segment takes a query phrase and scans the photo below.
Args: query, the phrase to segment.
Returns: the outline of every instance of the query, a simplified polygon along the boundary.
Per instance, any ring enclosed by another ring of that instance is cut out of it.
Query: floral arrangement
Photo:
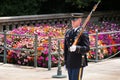
[[[34,50],[34,42],[35,38],[34,37],[18,36],[14,36],[11,34],[17,34],[24,35],[22,34],[34,36],[36,33],[38,36],[37,45],[38,43],[37,49],[38,53],[37,56],[37,60],[38,66],[45,67],[47,67],[48,61],[48,45],[49,45],[48,41],[48,37],[52,37],[51,46],[52,44],[51,49],[51,53],[56,52],[56,54],[52,54],[51,58],[52,60],[52,66],[57,66],[58,64],[58,55],[56,50],[59,48],[57,48],[57,44],[58,44],[56,39],[58,38],[62,38],[64,37],[65,29],[63,27],[57,26],[57,27],[45,25],[46,26],[33,27],[35,26],[26,26],[20,27],[17,29],[11,30],[13,31],[8,31],[7,33],[11,35],[7,35],[7,46],[11,48],[16,48],[27,49]],[[12,50],[7,50],[7,55],[8,53],[7,59],[9,63],[11,63],[23,65],[28,65],[33,66],[34,64],[34,53],[36,52],[32,51],[28,51]],[[60,40],[61,44],[60,42],[61,52],[63,52],[63,42],[64,40],[62,40],[64,39]],[[61,60],[62,65],[63,63],[63,55],[60,56]],[[2,39],[3,39],[3,37],[5,36],[1,35]],[[1,43],[3,43],[2,41]]]
[[[52,39],[51,42],[51,51],[52,67],[57,66],[58,64],[58,56],[57,51],[58,47],[57,40],[59,38],[64,38],[64,34],[66,30],[67,29],[63,26],[65,25],[60,25],[50,26],[46,25],[42,26],[38,24],[39,25],[33,26],[24,26],[20,27],[17,29],[12,30],[7,32],[9,34],[20,34],[20,35],[24,34],[33,36],[36,34],[38,35],[37,44],[38,44],[37,51],[38,51],[37,56],[37,60],[38,66],[43,67],[47,67],[48,63],[48,48],[49,46],[48,39],[49,35]],[[7,55],[8,53],[7,59],[9,63],[19,64],[22,65],[26,65],[33,66],[34,64],[34,51],[29,51],[11,50],[7,50]],[[18,48],[34,50],[34,42],[35,38],[33,37],[19,36],[7,35],[7,46],[11,48]],[[99,32],[117,31],[120,31],[120,27],[118,24],[107,22],[103,22],[98,24],[92,23],[88,23],[87,27],[89,32],[89,34],[95,33],[95,29],[98,29]],[[118,34],[102,34],[98,36],[98,44],[99,46],[103,46],[113,44],[120,44],[120,33],[116,33]],[[98,49],[99,59],[102,59],[111,55],[115,53],[120,50],[120,46],[116,47],[112,46],[114,47],[102,48]],[[62,52],[63,54],[64,43],[63,45],[64,39],[60,39],[60,45],[61,51],[60,58],[61,64],[64,64],[64,58]],[[88,56],[89,59],[95,59],[95,50],[93,49],[89,51]],[[95,45],[95,36],[89,36],[90,38],[90,47],[94,47]],[[3,45],[3,38],[4,36],[0,34],[1,39],[0,44],[2,47]],[[3,49],[0,49],[1,53],[0,54],[3,54]]]
[[[91,24],[93,23],[88,23],[87,27],[88,26],[89,33],[92,34],[90,33],[95,33],[96,28],[98,31],[99,32],[105,32],[116,31],[120,31],[120,25],[118,24],[113,23],[109,22],[104,22],[104,20],[101,24],[101,22],[96,24],[95,23]],[[99,34],[98,37],[98,46],[105,46],[109,45],[120,44],[119,40],[120,42],[120,33],[114,33],[112,34]],[[101,59],[105,58],[112,55],[113,54],[114,54],[118,51],[120,50],[120,46],[111,46],[113,47],[99,48],[98,51],[98,58]],[[91,59],[95,59],[95,50],[94,49],[92,50],[88,53],[88,58]],[[95,46],[95,36],[89,36],[90,38],[90,46],[93,47]]]

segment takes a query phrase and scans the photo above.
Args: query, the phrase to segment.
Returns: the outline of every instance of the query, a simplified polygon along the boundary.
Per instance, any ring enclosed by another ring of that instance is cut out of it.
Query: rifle
[[[90,19],[93,12],[94,12],[101,1],[99,0],[97,3],[97,5],[96,3],[92,10],[87,17],[85,21],[82,26],[82,30],[80,32],[77,36],[73,44],[74,45],[76,45],[77,44],[79,39],[85,28],[87,23]],[[78,17],[77,15],[76,17]]]

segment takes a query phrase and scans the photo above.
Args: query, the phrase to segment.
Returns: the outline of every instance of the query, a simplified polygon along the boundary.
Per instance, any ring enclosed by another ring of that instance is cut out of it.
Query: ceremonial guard
[[[82,80],[83,68],[88,65],[87,59],[87,55],[86,54],[90,49],[89,45],[90,45],[88,33],[87,31],[84,31],[81,35],[78,41],[77,45],[73,45],[73,43],[77,36],[80,32],[82,28],[81,29],[80,23],[81,25],[82,19],[80,18],[72,18],[71,21],[72,28],[66,31],[64,43],[64,55],[65,65],[68,72],[69,80]]]

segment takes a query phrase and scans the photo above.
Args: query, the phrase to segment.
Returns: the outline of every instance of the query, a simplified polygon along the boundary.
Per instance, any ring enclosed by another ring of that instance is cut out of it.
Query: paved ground
[[[6,64],[0,63],[0,80],[69,80],[66,78],[52,78],[52,76],[57,74],[57,66],[56,68],[52,68],[49,72],[47,68],[36,68],[24,66],[19,66],[10,64]],[[83,78],[83,80],[120,80],[120,59],[118,58],[116,59],[111,59],[103,62],[93,63],[89,63],[89,66],[85,68]],[[67,75],[67,72],[64,68],[63,66],[62,68],[62,74]]]

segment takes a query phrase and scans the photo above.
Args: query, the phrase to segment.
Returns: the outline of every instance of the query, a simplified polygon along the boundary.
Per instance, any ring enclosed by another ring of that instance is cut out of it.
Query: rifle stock
[[[80,37],[84,30],[86,26],[86,25],[90,19],[93,12],[94,12],[101,1],[99,0],[97,4],[96,3],[92,10],[87,17],[85,21],[82,26],[82,29],[75,40],[73,44],[74,45],[76,45]]]

